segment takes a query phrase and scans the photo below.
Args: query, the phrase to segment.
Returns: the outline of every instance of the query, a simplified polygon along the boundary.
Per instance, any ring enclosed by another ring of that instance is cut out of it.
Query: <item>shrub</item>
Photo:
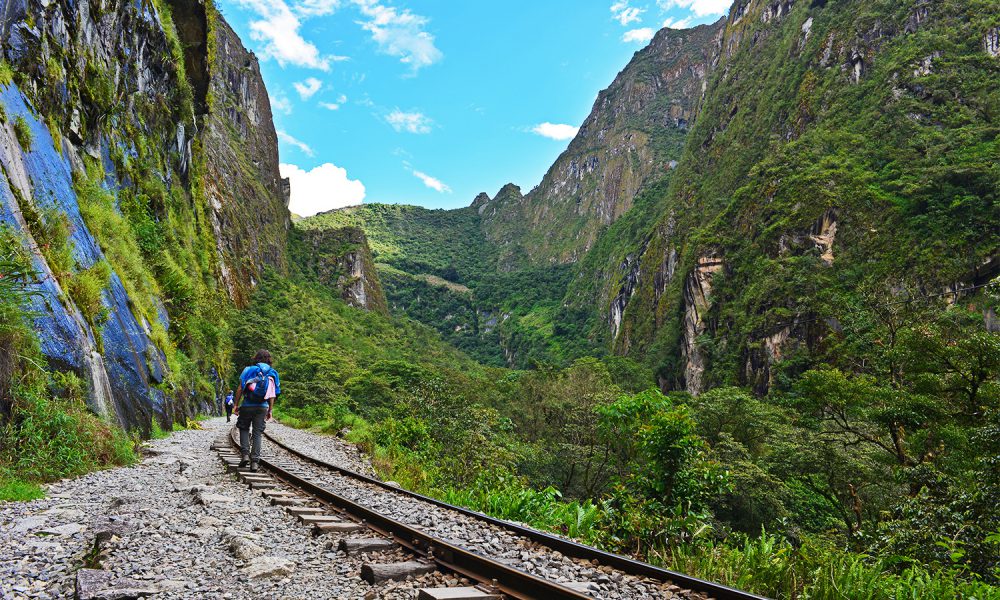
[[[0,85],[9,86],[13,81],[14,72],[12,66],[6,61],[0,58]]]
[[[88,269],[74,275],[69,284],[69,293],[74,302],[92,326],[99,326],[107,319],[107,311],[102,302],[102,292],[109,284],[111,271],[107,262],[100,261]]]
[[[33,134],[27,121],[22,115],[18,115],[15,119],[14,124],[15,135],[23,151],[30,151],[33,143]]]

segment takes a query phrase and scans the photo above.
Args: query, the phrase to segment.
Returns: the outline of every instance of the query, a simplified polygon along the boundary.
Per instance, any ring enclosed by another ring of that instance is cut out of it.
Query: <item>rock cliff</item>
[[[44,353],[54,371],[72,372],[89,384],[88,402],[96,412],[129,427],[148,429],[151,418],[163,423],[207,408],[214,400],[213,377],[225,364],[224,315],[231,298],[241,300],[251,284],[226,275],[249,269],[230,255],[237,246],[228,236],[244,237],[245,228],[276,233],[239,250],[264,256],[251,268],[284,267],[283,233],[287,217],[276,176],[276,153],[264,87],[247,54],[209,3],[177,0],[170,2],[51,2],[44,0],[12,0],[0,9],[0,234],[6,246],[29,257],[35,271],[29,305]],[[252,111],[263,129],[258,140],[250,136],[251,148],[261,150],[255,170],[227,172],[220,164],[226,144],[205,133],[236,125]],[[227,209],[236,198],[248,215],[266,214],[264,227]],[[243,59],[239,65],[209,59],[209,47],[224,47],[225,61]]]
[[[239,306],[245,306],[251,289],[265,266],[272,266],[282,272],[287,270],[285,242],[290,220],[285,189],[278,170],[278,145],[269,102],[256,57],[245,49],[238,37],[221,16],[215,15],[212,31],[211,73],[209,88],[211,109],[205,119],[201,136],[206,165],[205,193],[211,208],[211,219],[219,256],[221,276],[232,300]]]
[[[301,244],[294,257],[296,265],[307,273],[309,277],[331,288],[349,305],[388,315],[387,303],[364,231],[358,226],[326,229],[307,229],[301,232]]]

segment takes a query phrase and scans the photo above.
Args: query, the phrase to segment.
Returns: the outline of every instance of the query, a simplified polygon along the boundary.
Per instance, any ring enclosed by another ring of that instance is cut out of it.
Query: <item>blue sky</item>
[[[292,211],[304,215],[364,201],[416,204],[433,208],[467,206],[478,192],[495,193],[504,183],[515,182],[526,191],[536,185],[588,114],[599,90],[605,87],[661,26],[686,27],[715,21],[727,10],[731,0],[359,0],[217,0],[217,5],[248,48],[257,53],[269,92],[278,136],[283,174],[292,178]]]

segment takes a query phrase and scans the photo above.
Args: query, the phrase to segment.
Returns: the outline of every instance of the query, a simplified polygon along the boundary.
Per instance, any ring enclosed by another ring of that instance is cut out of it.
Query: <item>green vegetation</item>
[[[10,86],[14,78],[14,71],[11,65],[6,60],[0,59],[0,85],[6,86]]]
[[[136,460],[135,439],[93,415],[84,404],[84,383],[73,373],[50,372],[43,368],[44,360],[38,348],[36,336],[29,326],[22,307],[26,299],[26,281],[31,275],[29,261],[17,238],[7,228],[0,228],[0,441],[0,500],[23,500],[39,497],[42,491],[38,484],[114,465],[128,464]]]
[[[366,204],[362,206],[332,211],[304,219],[297,224],[302,229],[328,229],[349,226],[361,227],[367,235],[375,260],[414,275],[426,274],[435,275],[451,282],[469,285],[493,270],[489,244],[480,231],[478,214],[472,207],[456,210],[431,210],[413,206]]]
[[[23,481],[19,479],[9,479],[5,480],[0,480],[0,502],[7,502],[28,501],[43,498],[45,494],[40,485]]]
[[[744,40],[714,73],[677,170],[636,197],[634,208],[600,234],[591,251],[566,272],[490,271],[449,279],[471,290],[429,282],[452,248],[402,241],[404,224],[362,221],[376,251],[391,308],[437,328],[443,338],[480,360],[534,368],[452,388],[447,371],[392,364],[344,386],[347,399],[328,411],[305,406],[295,412],[296,424],[341,432],[368,452],[381,474],[414,489],[504,517],[521,520],[690,573],[779,598],[1000,598],[1000,478],[1000,334],[984,326],[997,311],[996,271],[998,167],[997,97],[988,82],[1000,75],[1000,65],[981,50],[981,32],[991,27],[984,2],[943,1],[915,31],[906,30],[916,3],[856,0],[846,5],[794,4],[791,14],[769,22],[750,14],[727,33]],[[697,284],[710,293],[698,313],[704,327],[688,338],[691,275],[701,258],[719,257],[722,267]],[[863,48],[864,68],[858,82],[844,69],[852,43]],[[629,302],[614,340],[608,324],[611,302],[619,295]],[[646,389],[685,390],[695,361],[703,367],[699,396]],[[633,360],[585,358],[626,351]],[[930,74],[914,69],[927,56],[934,56]],[[423,270],[406,261],[412,250]],[[509,353],[497,362],[497,344]],[[812,17],[810,36],[801,28]]]
[[[26,152],[31,150],[33,139],[33,135],[30,126],[22,115],[18,115],[14,121],[14,129],[17,140],[20,145],[22,150]]]
[[[108,318],[107,309],[103,306],[101,296],[103,291],[109,284],[111,271],[106,261],[102,261],[76,274],[70,282],[68,288],[69,294],[88,322],[95,327],[100,326]]]
[[[839,598],[845,588],[877,598],[918,597],[996,597],[1000,592],[983,581],[995,581],[999,524],[993,507],[1000,485],[977,456],[996,457],[996,446],[966,447],[972,462],[949,459],[973,469],[951,498],[924,499],[921,515],[878,523],[887,512],[878,502],[907,506],[907,482],[876,454],[820,422],[806,419],[799,403],[822,399],[833,390],[861,399],[873,397],[872,389],[857,389],[835,372],[809,371],[795,394],[759,399],[737,388],[718,388],[697,398],[642,389],[649,385],[626,359],[580,359],[567,368],[508,373],[505,377],[459,379],[443,365],[411,359],[379,362],[348,379],[331,401],[292,406],[279,402],[279,417],[289,424],[345,435],[364,449],[381,475],[412,489],[503,518],[521,521],[700,576],[779,598]],[[995,409],[986,423],[964,431],[976,444],[998,442]],[[286,385],[301,386],[300,354],[289,360],[277,358]],[[844,486],[854,472],[875,478],[861,488]],[[858,529],[854,508],[859,497],[865,522]],[[982,341],[955,351],[967,354]],[[943,421],[940,428],[956,433],[956,428]],[[926,528],[930,521],[938,522],[936,534]]]
[[[367,235],[390,308],[437,330],[447,341],[482,363],[497,366],[513,365],[528,366],[540,362],[562,363],[582,354],[574,341],[553,335],[551,320],[558,310],[573,269],[566,265],[532,268],[511,272],[498,272],[492,244],[483,237],[478,212],[472,208],[452,210],[432,210],[411,206],[367,204],[333,211],[302,220],[297,225],[307,231],[330,231],[345,227],[362,227]]]

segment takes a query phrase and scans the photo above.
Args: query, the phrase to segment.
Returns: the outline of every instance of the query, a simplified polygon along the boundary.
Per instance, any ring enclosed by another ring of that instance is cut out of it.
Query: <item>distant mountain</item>
[[[416,295],[396,272],[386,286],[391,306],[446,333],[474,331],[486,316],[500,334],[480,343],[498,343],[506,364],[525,365],[535,360],[562,362],[584,354],[617,353],[642,361],[656,373],[662,388],[698,392],[723,383],[747,384],[763,394],[784,375],[820,363],[835,364],[838,329],[877,302],[976,287],[1000,273],[997,196],[1000,185],[996,120],[1000,98],[991,82],[1000,80],[996,16],[990,2],[739,0],[721,22],[684,31],[661,30],[600,95],[575,139],[530,193],[508,183],[493,198],[481,193],[470,207],[455,212],[402,208],[392,220],[378,215],[391,209],[366,207],[345,211],[371,238],[376,259],[410,275],[436,274],[471,288],[471,295],[444,290]],[[948,295],[997,323],[975,289]],[[392,302],[404,296],[420,298],[420,302]]]
[[[505,270],[578,261],[592,246],[601,230],[632,209],[635,196],[647,183],[657,180],[675,168],[683,150],[685,135],[695,117],[711,71],[718,58],[724,19],[716,23],[683,30],[661,29],[646,48],[640,49],[607,89],[599,93],[591,112],[568,147],[551,166],[538,186],[523,196],[516,186],[505,186],[492,200],[476,203],[488,238],[500,247],[500,267]]]

